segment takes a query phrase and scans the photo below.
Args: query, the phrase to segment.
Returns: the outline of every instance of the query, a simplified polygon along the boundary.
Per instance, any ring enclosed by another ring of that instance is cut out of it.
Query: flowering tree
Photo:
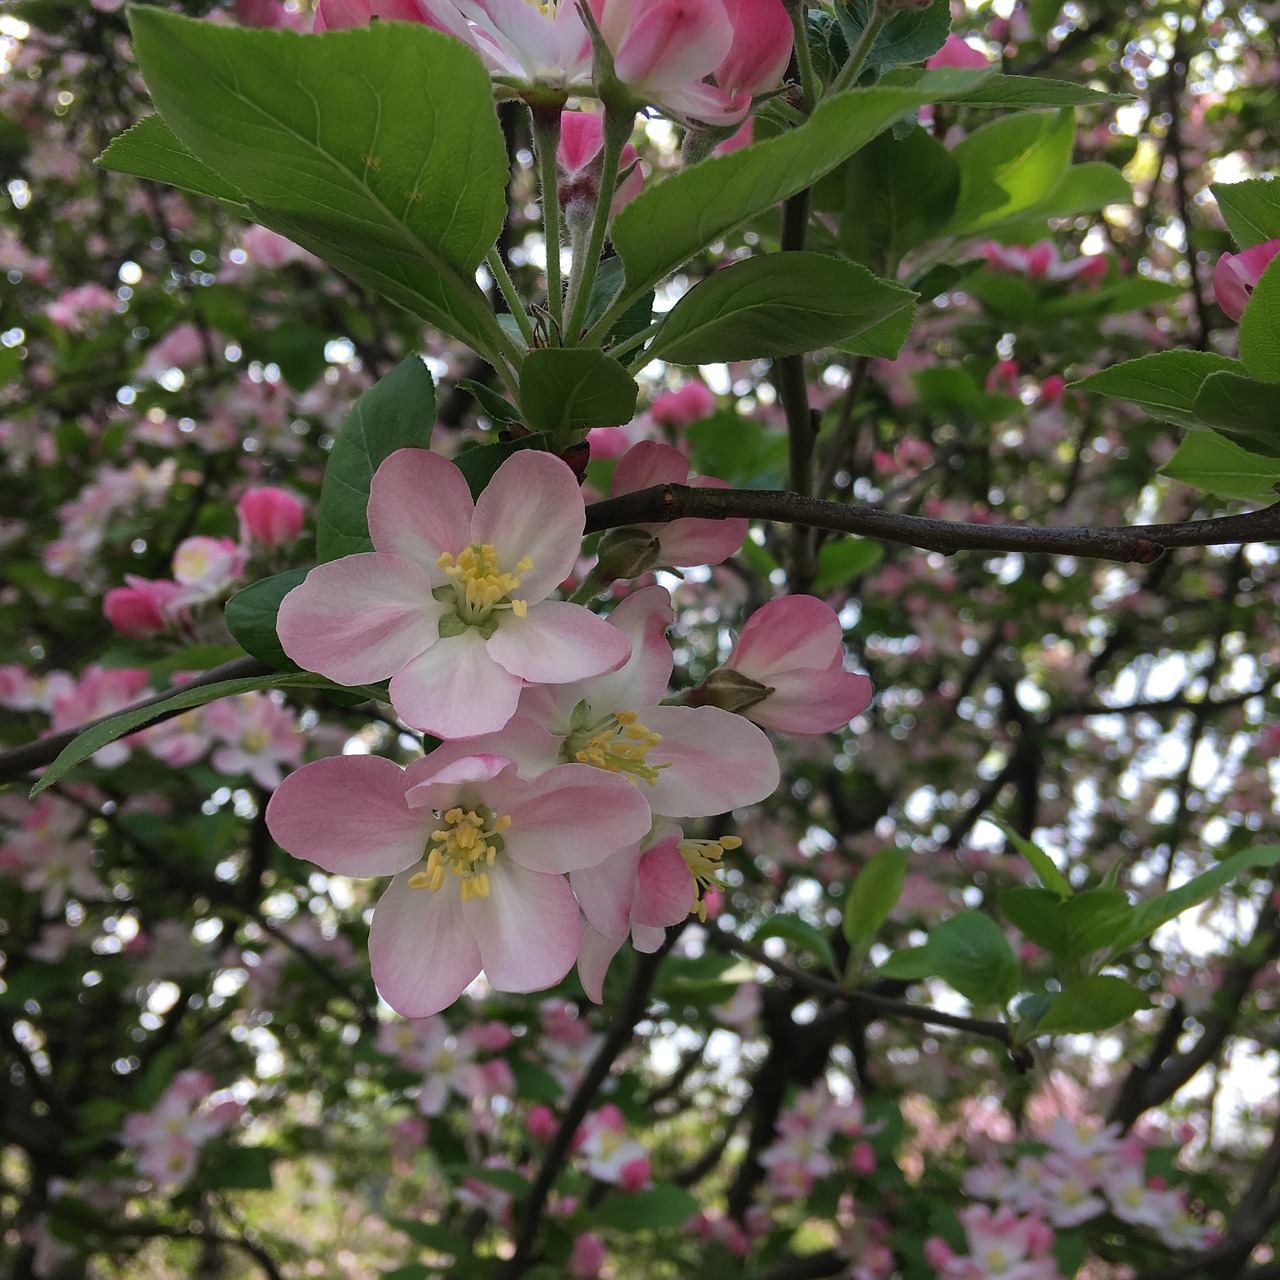
[[[1280,453],[1280,193],[1273,5],[731,0],[288,0],[138,4],[21,0],[0,14],[6,48],[2,489],[0,844],[3,1277],[91,1276],[706,1277],[1020,1280],[1275,1276],[1280,1229],[1275,1021],[1280,933],[1274,789]]]

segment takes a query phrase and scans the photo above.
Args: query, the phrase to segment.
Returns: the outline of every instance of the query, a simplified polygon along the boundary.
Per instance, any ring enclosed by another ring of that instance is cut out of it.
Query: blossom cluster
[[[278,624],[283,649],[300,665],[349,686],[388,680],[388,697],[403,723],[443,741],[406,768],[378,756],[348,755],[315,761],[283,781],[267,808],[267,825],[281,847],[337,875],[394,877],[374,915],[369,942],[374,976],[383,997],[406,1017],[423,1018],[450,1005],[482,970],[495,990],[531,991],[557,984],[576,963],[585,990],[599,1001],[608,964],[627,938],[641,951],[657,950],[667,928],[697,909],[737,838],[688,839],[678,821],[710,817],[766,799],[779,783],[778,761],[762,727],[805,733],[840,728],[869,704],[869,680],[844,671],[840,624],[829,606],[806,596],[773,601],[750,619],[730,660],[679,703],[664,702],[675,661],[664,633],[674,618],[670,594],[656,583],[633,590],[605,617],[553,594],[578,568],[585,525],[584,500],[571,468],[550,454],[521,450],[507,459],[475,500],[458,466],[430,450],[401,449],[385,459],[372,478],[367,515],[373,550],[321,564],[283,599]],[[744,522],[684,521],[634,533],[650,545],[647,566],[715,562],[734,552],[745,531]],[[648,441],[621,461],[614,485],[654,483],[674,466],[683,482],[688,465],[675,450]]]
[[[243,1110],[242,1105],[230,1096],[217,1097],[214,1093],[212,1078],[202,1070],[185,1070],[174,1076],[151,1111],[133,1113],[126,1117],[121,1136],[122,1143],[134,1153],[137,1170],[160,1187],[175,1188],[187,1182],[194,1173],[202,1146],[239,1123]]]

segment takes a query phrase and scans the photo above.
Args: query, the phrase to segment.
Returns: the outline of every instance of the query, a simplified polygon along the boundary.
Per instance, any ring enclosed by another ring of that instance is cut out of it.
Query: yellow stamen
[[[656,784],[659,771],[668,767],[670,763],[650,764],[647,760],[648,751],[662,742],[662,737],[638,722],[638,712],[623,710],[610,715],[572,735],[568,746],[576,760],[610,772],[622,774],[635,782],[642,780],[652,786]]]
[[[465,810],[458,805],[439,815],[445,825],[431,833],[423,870],[414,873],[408,880],[409,887],[437,892],[443,887],[450,872],[459,879],[460,898],[463,902],[488,897],[490,891],[489,878],[485,869],[493,867],[497,856],[504,848],[502,834],[511,828],[510,815],[495,816],[485,806]]]
[[[459,597],[459,616],[467,623],[482,622],[493,610],[509,608],[519,616],[525,616],[527,602],[507,599],[521,584],[521,575],[533,568],[533,560],[526,555],[517,563],[515,572],[504,572],[499,566],[497,553],[492,544],[472,544],[461,551],[456,558],[448,551],[440,555],[436,563],[452,581]]]
[[[695,902],[692,910],[704,924],[706,920],[705,892],[710,888],[723,888],[719,876],[723,869],[722,859],[725,852],[739,849],[743,843],[737,836],[723,836],[716,840],[687,839],[680,842],[678,848],[693,879],[695,888]]]

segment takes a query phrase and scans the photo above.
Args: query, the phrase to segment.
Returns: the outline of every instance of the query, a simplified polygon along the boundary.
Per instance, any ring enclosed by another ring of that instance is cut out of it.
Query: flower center
[[[723,869],[722,859],[725,852],[739,849],[743,843],[737,836],[723,836],[716,840],[687,839],[680,842],[677,846],[693,879],[695,888],[695,902],[692,910],[703,924],[706,920],[705,892],[710,888],[723,888],[719,876]]]
[[[505,572],[500,569],[495,548],[490,544],[470,544],[455,557],[447,551],[439,556],[437,564],[451,580],[451,584],[436,589],[433,595],[442,602],[452,596],[456,601],[458,622],[465,626],[480,626],[492,620],[491,616],[495,611],[509,609],[519,618],[527,615],[527,600],[508,598],[521,584],[521,575],[534,568],[532,559],[526,555],[515,566],[515,572]]]
[[[432,832],[425,854],[425,869],[415,873],[408,882],[410,888],[440,891],[450,872],[460,879],[460,895],[463,902],[475,897],[489,897],[489,882],[487,872],[504,846],[502,834],[511,827],[511,818],[505,815],[497,817],[484,805],[470,811],[455,807],[439,815],[445,826]]]
[[[662,736],[639,723],[638,712],[625,710],[612,713],[589,725],[584,725],[571,732],[564,744],[565,753],[576,761],[626,776],[634,782],[642,780],[652,786],[656,783],[659,771],[669,767],[669,763],[647,764],[648,751],[662,742]]]
[[[241,737],[241,748],[247,754],[256,754],[266,750],[271,745],[272,739],[269,732],[261,728],[253,728],[246,731]]]

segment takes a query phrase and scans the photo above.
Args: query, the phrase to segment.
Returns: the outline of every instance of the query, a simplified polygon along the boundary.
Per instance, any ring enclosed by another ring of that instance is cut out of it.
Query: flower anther
[[[510,815],[495,817],[487,807],[481,805],[471,810],[456,806],[438,815],[446,825],[431,832],[425,858],[426,868],[411,875],[407,885],[412,889],[428,889],[434,893],[443,887],[450,872],[460,880],[460,896],[463,903],[477,897],[488,898],[490,885],[487,870],[493,867],[497,856],[504,848],[503,834],[512,826]]]
[[[697,914],[700,922],[706,923],[706,908],[704,896],[708,889],[723,887],[718,877],[723,870],[723,856],[726,851],[734,851],[742,846],[741,838],[734,836],[722,836],[718,840],[688,839],[680,841],[678,849],[694,881],[695,901],[691,911]]]
[[[498,554],[492,544],[471,544],[462,550],[457,557],[446,551],[440,555],[436,563],[451,580],[452,585],[435,589],[433,597],[447,603],[451,595],[457,599],[457,617],[465,626],[476,626],[483,631],[495,611],[509,609],[517,618],[527,617],[527,600],[510,598],[511,593],[520,587],[523,575],[533,569],[534,561],[526,555],[517,562],[514,572],[505,572],[500,568]]]
[[[668,768],[669,764],[648,764],[647,759],[648,752],[663,741],[662,736],[639,722],[639,714],[633,710],[622,710],[604,716],[589,724],[578,724],[586,709],[585,701],[575,712],[573,729],[565,741],[563,751],[565,758],[623,775],[636,784],[642,780],[651,786],[656,784],[661,769]]]

